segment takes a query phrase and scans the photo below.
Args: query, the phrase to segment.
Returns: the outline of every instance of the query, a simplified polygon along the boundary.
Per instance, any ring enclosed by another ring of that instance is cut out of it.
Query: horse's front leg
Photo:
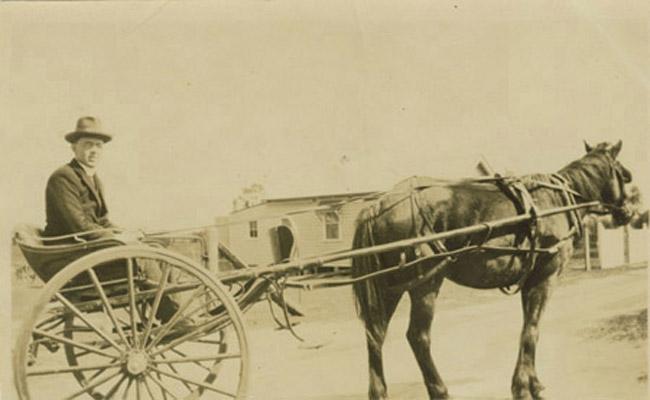
[[[523,328],[521,333],[519,353],[512,381],[511,387],[513,398],[518,400],[523,399],[541,399],[540,393],[544,388],[538,379],[535,367],[535,355],[539,334],[539,322],[545,306],[550,294],[550,290],[555,279],[555,275],[523,287],[521,293],[524,318]]]
[[[411,308],[409,326],[407,333],[407,338],[417,361],[423,376],[427,390],[431,399],[448,399],[448,391],[434,364],[430,348],[430,330],[434,315],[435,303],[443,278],[437,276],[432,283],[424,283],[413,289],[409,293],[411,301]]]

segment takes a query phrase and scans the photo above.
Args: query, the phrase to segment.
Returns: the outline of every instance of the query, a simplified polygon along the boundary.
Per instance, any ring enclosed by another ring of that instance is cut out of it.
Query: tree
[[[242,188],[241,193],[238,197],[233,200],[233,210],[236,211],[248,208],[263,202],[265,195],[265,190],[262,184],[254,183],[249,186]]]
[[[631,226],[638,229],[648,225],[648,209],[644,206],[643,201],[643,197],[639,187],[635,185],[631,185],[626,189],[627,199],[627,203],[630,208],[632,212],[632,219],[630,223]]]
[[[627,202],[632,209],[636,213],[640,213],[643,208],[643,200],[641,192],[637,185],[632,185],[626,189],[627,195]]]

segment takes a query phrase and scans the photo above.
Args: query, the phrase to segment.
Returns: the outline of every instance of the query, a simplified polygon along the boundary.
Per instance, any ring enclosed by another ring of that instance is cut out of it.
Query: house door
[[[273,254],[275,263],[281,262],[290,259],[294,245],[294,236],[290,227],[282,225],[271,228],[271,233]]]

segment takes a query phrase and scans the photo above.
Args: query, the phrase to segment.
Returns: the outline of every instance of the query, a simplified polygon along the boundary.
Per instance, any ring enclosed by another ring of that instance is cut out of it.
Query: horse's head
[[[616,225],[625,225],[632,219],[632,212],[629,206],[626,202],[627,198],[625,184],[632,182],[632,173],[620,163],[617,159],[622,147],[622,141],[619,140],[615,145],[605,142],[595,146],[591,146],[585,142],[585,147],[587,154],[583,159],[588,159],[593,162],[601,163],[605,172],[604,179],[600,187],[600,197],[603,204],[611,213],[613,221]]]

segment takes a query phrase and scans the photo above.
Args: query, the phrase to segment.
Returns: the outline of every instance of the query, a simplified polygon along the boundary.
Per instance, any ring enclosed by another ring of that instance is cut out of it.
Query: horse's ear
[[[622,147],[622,140],[619,140],[610,150],[610,154],[611,154],[615,159],[620,152]]]
[[[593,149],[593,147],[588,144],[586,140],[583,140],[586,152],[588,153],[592,151]]]

